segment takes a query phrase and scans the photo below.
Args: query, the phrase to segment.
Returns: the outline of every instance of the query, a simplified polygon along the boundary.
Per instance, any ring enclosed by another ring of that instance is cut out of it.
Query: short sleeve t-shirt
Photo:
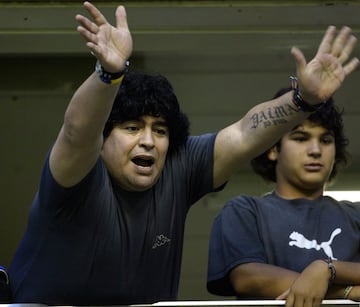
[[[301,273],[315,259],[330,258],[338,260],[360,262],[360,204],[352,203],[344,201],[338,202],[326,195],[314,200],[301,199],[287,200],[278,197],[274,192],[263,197],[240,196],[230,200],[215,219],[212,228],[209,249],[207,289],[213,294],[234,296],[235,293],[228,279],[229,272],[238,265],[250,262],[271,264]]]
[[[156,301],[176,299],[179,281],[185,220],[189,207],[207,193],[213,191],[213,151],[216,134],[188,138],[186,146],[167,158],[164,168],[159,180],[154,187],[144,192],[128,192],[121,189],[112,182],[101,157],[89,174],[76,186],[69,188],[63,188],[56,183],[50,172],[47,158],[42,174],[40,186],[31,208],[27,229],[9,269],[10,281],[15,302],[41,303],[51,305],[111,305],[145,303],[152,303]]]

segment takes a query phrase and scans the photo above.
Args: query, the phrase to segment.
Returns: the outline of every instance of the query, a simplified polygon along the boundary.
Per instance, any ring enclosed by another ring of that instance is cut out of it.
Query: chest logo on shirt
[[[166,235],[160,234],[162,235],[157,235],[156,238],[155,242],[152,247],[152,249],[155,249],[156,248],[164,245],[171,241],[170,239],[165,236]]]
[[[313,249],[317,250],[317,251],[322,249],[326,255],[330,258],[334,260],[338,259],[334,257],[331,245],[335,237],[336,236],[341,233],[341,229],[340,228],[336,228],[331,234],[329,240],[324,242],[319,243],[315,240],[310,240],[300,233],[293,231],[289,236],[290,240],[289,242],[289,246],[294,246],[305,249]]]

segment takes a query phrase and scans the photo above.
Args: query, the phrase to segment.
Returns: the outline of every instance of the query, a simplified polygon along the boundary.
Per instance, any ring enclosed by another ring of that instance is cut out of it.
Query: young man
[[[335,107],[332,99],[329,99],[324,106],[312,114],[302,123],[283,135],[275,145],[252,161],[253,169],[266,180],[276,182],[274,191],[261,197],[240,196],[230,200],[215,219],[212,230],[209,251],[208,277],[207,288],[212,293],[222,295],[234,295],[240,298],[286,299],[286,306],[318,306],[324,298],[346,298],[356,300],[360,300],[360,203],[340,202],[323,195],[325,185],[336,177],[340,167],[346,165],[348,156],[346,149],[348,141],[343,132],[342,114]],[[292,89],[286,89],[279,92],[277,96]]]
[[[306,118],[310,112],[299,110],[294,103],[292,93],[288,93],[274,100],[255,106],[244,118],[216,133],[189,138],[187,118],[180,110],[174,91],[166,78],[135,73],[125,74],[124,67],[132,52],[132,39],[128,28],[124,6],[116,10],[117,26],[111,26],[95,6],[85,1],[84,5],[93,20],[77,14],[78,30],[85,39],[90,50],[98,59],[97,69],[76,91],[66,111],[62,128],[45,162],[39,188],[32,207],[26,232],[9,270],[10,280],[15,302],[29,302],[53,305],[116,305],[142,303],[176,299],[179,281],[185,219],[190,206],[207,193],[220,189],[241,164],[248,161],[273,144],[278,137]],[[335,27],[329,27],[314,59],[308,65],[300,51],[294,47],[292,52],[296,60],[302,98],[296,95],[295,102],[310,109],[333,94],[340,86],[347,75],[353,71],[359,63],[358,59],[348,60],[357,40],[345,26],[335,38]],[[280,108],[285,111],[276,113],[282,120],[280,125],[265,125],[254,119]]]

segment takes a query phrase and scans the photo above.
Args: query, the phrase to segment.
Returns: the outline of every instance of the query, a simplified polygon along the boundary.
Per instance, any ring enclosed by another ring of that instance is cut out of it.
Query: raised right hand
[[[106,19],[102,13],[93,5],[87,1],[83,3],[89,13],[91,14],[92,20],[79,14],[75,16],[80,25],[77,28],[78,32],[85,38],[87,47],[90,49],[92,54],[97,57],[103,67],[109,72],[117,72],[123,69],[132,52],[132,38],[128,26],[125,8],[122,6],[117,7],[116,12],[116,27],[112,26]]]

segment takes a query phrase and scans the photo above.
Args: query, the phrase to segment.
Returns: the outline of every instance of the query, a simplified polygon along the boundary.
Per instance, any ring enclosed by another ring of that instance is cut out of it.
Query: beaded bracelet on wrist
[[[312,113],[315,112],[325,105],[325,102],[320,103],[318,104],[312,105],[303,100],[302,96],[301,96],[297,78],[291,76],[290,78],[291,82],[291,86],[293,90],[293,102],[300,111],[304,112],[308,112]]]
[[[98,73],[100,80],[107,84],[112,85],[120,83],[129,69],[129,61],[126,61],[124,69],[118,72],[114,73],[107,72],[102,66],[98,60],[97,60],[95,68],[95,71]]]

